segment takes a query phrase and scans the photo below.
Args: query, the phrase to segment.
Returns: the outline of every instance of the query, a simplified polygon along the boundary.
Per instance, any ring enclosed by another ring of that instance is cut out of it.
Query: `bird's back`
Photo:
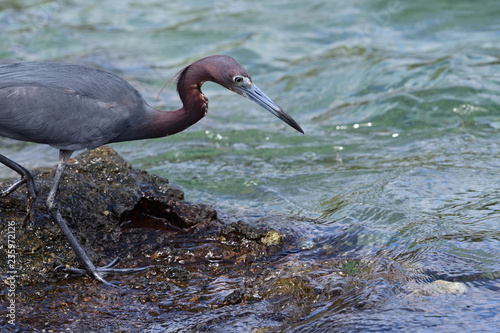
[[[139,93],[128,83],[114,74],[88,67],[72,64],[47,62],[43,63],[6,61],[0,63],[0,136],[21,140],[49,144],[57,148],[71,150],[96,147],[109,142],[121,132],[134,125],[134,113],[140,113],[145,103]]]
[[[49,62],[15,62],[2,65],[0,63],[0,89],[11,86],[36,86],[54,89],[72,90],[81,95],[106,102],[114,101],[117,97],[124,98],[131,97],[134,99],[141,96],[138,93],[129,83],[117,76],[108,72],[85,66],[67,63]],[[129,96],[130,92],[137,96]],[[125,91],[126,95],[121,96]]]

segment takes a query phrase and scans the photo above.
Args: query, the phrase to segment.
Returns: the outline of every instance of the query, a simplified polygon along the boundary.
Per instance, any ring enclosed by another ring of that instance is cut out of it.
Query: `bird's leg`
[[[105,266],[96,268],[71,232],[56,206],[56,197],[58,189],[66,163],[69,159],[73,151],[64,150],[60,150],[60,156],[53,183],[48,196],[46,204],[49,211],[52,217],[56,222],[67,239],[78,258],[83,262],[84,269],[72,268],[73,267],[60,266],[55,269],[63,269],[65,272],[83,275],[86,274],[107,285],[114,286],[103,278],[106,274],[115,274],[141,272],[151,267],[151,266],[139,268],[121,269],[112,268],[118,261],[118,257],[109,264]]]
[[[10,194],[16,190],[25,183],[28,190],[28,195],[27,212],[22,222],[22,226],[25,230],[28,220],[33,220],[33,206],[35,202],[38,193],[33,177],[29,171],[25,168],[19,164],[15,162],[0,154],[0,162],[21,175],[21,179],[17,181],[8,188],[0,193],[1,198]]]
[[[56,206],[56,197],[58,189],[66,163],[74,151],[60,150],[60,156],[53,183],[50,190],[46,203],[48,209],[52,217],[58,225],[78,257],[82,261],[87,273],[101,282],[108,284],[97,272],[96,268],[69,229]]]

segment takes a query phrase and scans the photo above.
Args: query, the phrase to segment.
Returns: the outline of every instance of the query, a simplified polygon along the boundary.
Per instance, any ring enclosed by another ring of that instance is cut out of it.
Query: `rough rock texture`
[[[8,238],[3,236],[0,243],[0,266],[15,269],[15,275],[6,269],[2,273],[3,281],[14,275],[16,284],[16,326],[9,326],[5,317],[0,318],[0,329],[74,329],[81,326],[83,331],[136,331],[143,327],[128,316],[121,313],[121,307],[129,307],[134,312],[148,307],[147,323],[161,312],[178,311],[202,311],[252,300],[253,296],[245,292],[243,280],[264,269],[266,259],[281,250],[284,235],[263,224],[252,225],[239,221],[223,223],[218,219],[216,211],[207,205],[184,202],[182,191],[164,179],[135,169],[108,146],[81,154],[70,161],[62,180],[57,202],[61,213],[71,230],[96,266],[105,265],[118,256],[122,259],[117,267],[129,267],[156,266],[142,273],[107,277],[108,281],[120,285],[123,289],[108,288],[87,277],[68,276],[53,269],[60,265],[81,266],[65,238],[48,214],[45,203],[54,175],[54,168],[41,168],[33,171],[39,194],[34,209],[34,223],[26,231],[20,230],[26,207],[26,191],[24,185],[9,196],[0,199],[0,234],[5,235],[15,228],[15,262],[10,262]],[[209,293],[202,291],[215,279],[228,279],[226,287]],[[67,326],[67,322],[83,316],[105,317],[95,321],[82,321],[79,326]],[[9,287],[0,291],[1,302],[0,308],[5,308],[9,301]],[[108,317],[100,311],[109,311],[122,320]],[[0,184],[0,191],[8,187],[11,182]],[[102,310],[102,306],[111,307],[111,310]]]
[[[216,211],[207,206],[192,204],[183,201],[183,192],[163,179],[140,170],[135,170],[112,149],[106,147],[87,152],[70,161],[61,181],[58,204],[61,213],[76,237],[96,265],[103,265],[115,257],[137,250],[134,245],[144,234],[140,236],[133,232],[134,227],[146,230],[159,230],[177,232],[198,232],[206,227],[216,233],[222,224],[217,220]],[[47,259],[37,261],[38,265],[19,265],[20,280],[39,281],[56,265],[65,264],[80,266],[56,224],[52,222],[45,206],[45,202],[54,174],[54,168],[41,168],[34,172],[39,193],[35,206],[35,227],[23,233],[19,226],[17,244],[18,250],[31,252],[30,256],[39,256]],[[2,225],[6,225],[5,221],[19,220],[26,206],[26,194],[22,188],[11,195],[0,200],[0,206]],[[161,233],[156,233],[155,238],[166,237]]]

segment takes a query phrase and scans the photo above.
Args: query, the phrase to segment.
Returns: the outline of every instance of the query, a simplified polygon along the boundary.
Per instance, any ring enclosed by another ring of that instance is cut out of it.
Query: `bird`
[[[52,184],[46,201],[46,205],[52,219],[56,222],[83,266],[78,268],[64,266],[65,272],[89,276],[104,284],[114,286],[104,278],[108,275],[140,272],[150,267],[114,269],[118,258],[101,267],[95,267],[68,227],[57,207],[57,193],[66,164],[75,150],[94,149],[105,144],[170,136],[182,131],[201,120],[208,112],[208,100],[201,90],[203,83],[209,81],[214,82],[256,103],[299,132],[305,133],[295,120],[258,88],[242,65],[228,55],[212,55],[196,61],[182,69],[177,75],[177,91],[183,106],[175,111],[162,111],[149,106],[139,92],[129,83],[115,74],[89,66],[59,62],[24,62],[13,59],[0,60],[0,136],[17,140],[49,145],[59,150],[59,159]],[[0,153],[0,162],[22,176],[0,194],[3,198],[23,185],[27,187],[27,211],[23,221],[23,228],[33,217],[33,207],[38,193],[33,175],[24,167]]]

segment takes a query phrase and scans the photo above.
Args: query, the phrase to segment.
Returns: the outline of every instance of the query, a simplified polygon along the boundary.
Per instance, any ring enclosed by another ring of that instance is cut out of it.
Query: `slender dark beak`
[[[296,130],[304,134],[304,132],[300,126],[297,123],[288,113],[283,110],[276,104],[253,83],[247,87],[240,87],[242,94],[249,99],[255,102],[267,110],[287,124]]]

